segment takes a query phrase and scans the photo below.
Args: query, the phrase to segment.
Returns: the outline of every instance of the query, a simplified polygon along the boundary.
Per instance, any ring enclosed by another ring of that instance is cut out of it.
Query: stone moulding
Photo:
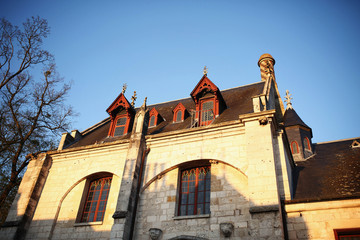
[[[277,205],[268,205],[266,206],[256,206],[250,207],[249,212],[253,214],[255,213],[272,212],[278,212],[279,210],[279,206]]]
[[[185,235],[181,235],[170,239],[168,240],[207,240],[209,239],[201,237],[193,236]]]
[[[20,222],[21,221],[7,221],[9,222],[4,222],[0,227],[1,228],[14,227],[19,226]]]
[[[124,218],[127,216],[127,211],[116,211],[113,215],[112,217],[115,219],[119,219]]]

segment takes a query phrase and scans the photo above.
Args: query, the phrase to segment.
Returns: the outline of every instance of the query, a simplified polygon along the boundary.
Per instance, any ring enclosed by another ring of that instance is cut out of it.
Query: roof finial
[[[207,75],[208,71],[208,69],[205,65],[203,72],[204,75]]]
[[[132,99],[131,105],[134,107],[135,102],[137,98],[136,95],[137,95],[135,90],[134,93],[131,99]]]
[[[127,84],[125,82],[123,85],[122,94],[125,94],[127,88]]]
[[[145,97],[143,104],[141,107],[141,109],[146,110],[147,97]]]
[[[292,99],[294,98],[291,98],[291,94],[289,94],[289,90],[286,90],[286,97],[285,95],[286,100],[283,102],[286,102],[287,106],[286,110],[287,109],[293,109],[292,105],[291,100]]]

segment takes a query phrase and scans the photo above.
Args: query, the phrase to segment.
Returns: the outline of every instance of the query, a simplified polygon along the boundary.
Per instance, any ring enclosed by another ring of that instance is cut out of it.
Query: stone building
[[[208,78],[206,70],[188,98],[147,106],[146,99],[140,108],[134,108],[134,100],[130,103],[125,96],[126,87],[108,108],[109,118],[81,132],[75,130],[62,136],[58,150],[40,154],[31,160],[6,221],[0,231],[0,239],[169,239],[201,239],[360,239],[360,138],[312,144],[312,130],[301,119],[292,107],[290,94],[286,95],[287,107],[283,105],[277,86],[274,69],[275,61],[271,55],[265,54],[258,60],[262,81],[222,91]]]

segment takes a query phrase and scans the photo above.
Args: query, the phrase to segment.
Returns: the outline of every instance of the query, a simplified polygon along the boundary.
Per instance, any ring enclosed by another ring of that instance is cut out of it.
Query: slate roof
[[[298,125],[303,126],[310,129],[310,127],[304,123],[300,117],[298,115],[294,109],[290,108],[288,109],[286,109],[283,120],[284,121],[284,125],[285,127]]]
[[[192,98],[188,98],[147,106],[150,111],[154,106],[163,120],[155,127],[149,128],[147,134],[149,135],[168,132],[190,128],[191,123],[190,110],[195,108],[195,104]],[[226,104],[227,108],[214,120],[212,124],[217,124],[239,119],[239,115],[253,112],[252,96],[261,94],[263,90],[265,82],[259,82],[252,84],[243,86],[221,91],[222,96]],[[127,139],[130,137],[130,133],[124,136],[114,137],[107,137],[110,125],[110,119],[104,119],[102,124],[89,130],[82,131],[83,138],[71,145],[69,148],[91,145],[96,143],[116,141],[116,140]],[[183,104],[188,112],[188,113],[183,122],[173,123],[173,110],[180,101]],[[135,111],[139,111],[138,107]]]
[[[360,197],[360,147],[352,148],[352,144],[355,139],[350,139],[333,142],[314,144],[314,155],[303,162],[297,162],[294,178],[295,182],[295,190],[294,201],[312,201],[351,198]],[[359,143],[360,138],[356,139]]]

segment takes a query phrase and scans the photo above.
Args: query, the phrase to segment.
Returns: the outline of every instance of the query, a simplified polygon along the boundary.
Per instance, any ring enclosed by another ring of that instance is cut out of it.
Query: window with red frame
[[[178,110],[180,111],[177,111],[176,116],[176,122],[181,122],[182,120],[182,114],[183,114],[182,110]]]
[[[106,177],[91,181],[87,195],[81,219],[81,222],[89,222],[102,221],[104,217],[105,210],[110,188],[112,177]]]
[[[124,135],[124,134],[126,130],[127,117],[125,116],[121,117],[119,117],[116,122],[114,133],[114,136],[120,136]]]
[[[351,229],[336,229],[334,230],[335,238],[337,240],[360,240],[360,228],[353,228]]]
[[[205,101],[204,100],[201,104],[201,110],[200,114],[201,124],[199,125],[208,125],[213,121],[214,117],[214,102],[211,98],[211,100]]]
[[[296,154],[300,152],[299,151],[298,145],[296,141],[293,141],[291,144],[291,148],[292,154]]]
[[[155,126],[155,124],[156,116],[154,115],[150,117],[149,127],[151,127]]]
[[[310,147],[310,142],[308,138],[306,136],[303,141],[304,143],[304,148],[308,150],[312,149]]]
[[[193,215],[208,214],[210,213],[210,185],[211,179],[210,166],[202,166],[204,167],[199,167],[185,170],[181,171],[180,187],[179,202],[178,215],[181,216]]]

